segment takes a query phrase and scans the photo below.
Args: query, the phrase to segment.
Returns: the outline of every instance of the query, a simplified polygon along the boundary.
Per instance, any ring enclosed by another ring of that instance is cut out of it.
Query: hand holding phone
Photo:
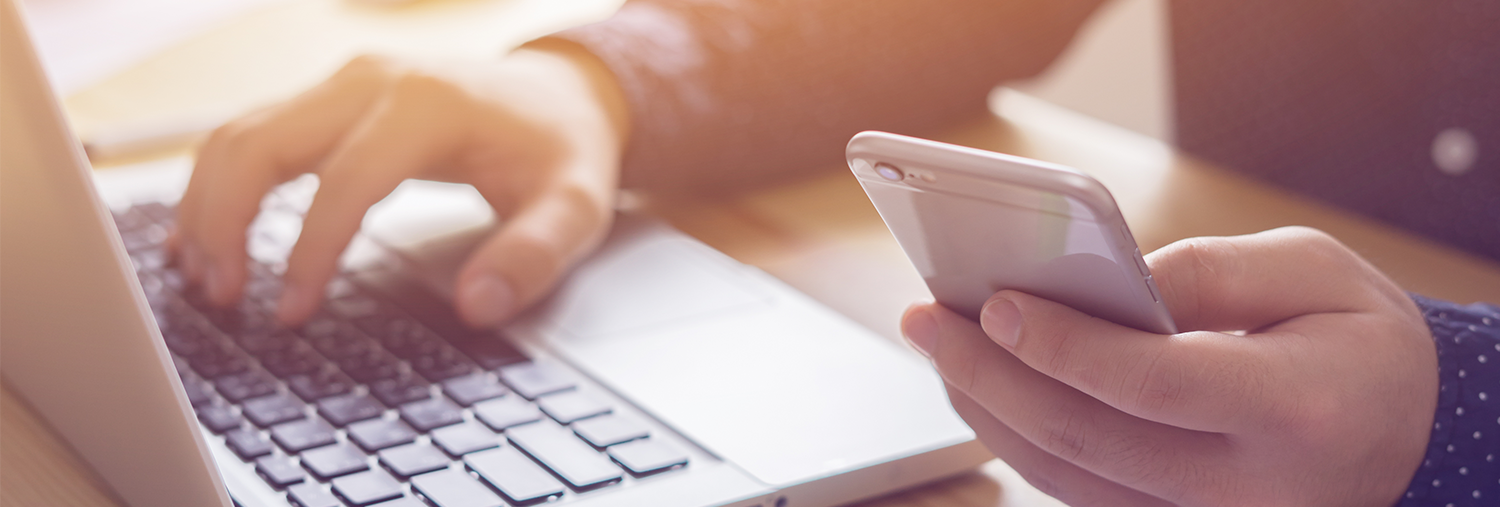
[[[1178,331],[1134,240],[1110,193],[1097,181],[1076,170],[1044,162],[881,132],[863,132],[853,137],[845,151],[848,164],[894,236],[926,282],[937,302],[977,322],[981,306],[992,294],[1009,288],[1058,302],[1096,317],[1157,334],[1173,334]]]
[[[1391,505],[1401,498],[1410,480],[1421,502],[1468,499],[1471,490],[1431,479],[1439,472],[1476,477],[1473,466],[1422,467],[1427,452],[1443,453],[1443,440],[1428,448],[1435,428],[1463,436],[1469,457],[1483,462],[1480,434],[1454,429],[1452,401],[1439,403],[1438,353],[1424,317],[1400,287],[1331,236],[1309,228],[1289,227],[1244,236],[1188,239],[1167,246],[1151,255],[1164,291],[1158,291],[1109,195],[1098,183],[1072,170],[1028,160],[881,133],[863,133],[848,146],[850,166],[941,304],[913,305],[903,319],[903,335],[928,358],[947,384],[951,404],[992,452],[1039,488],[1069,504],[1145,505]],[[1186,333],[1165,336],[1176,329],[1168,305]]]

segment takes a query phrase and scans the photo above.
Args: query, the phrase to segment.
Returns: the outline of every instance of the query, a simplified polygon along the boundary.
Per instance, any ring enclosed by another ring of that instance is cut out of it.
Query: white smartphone
[[[879,213],[940,304],[977,322],[983,302],[1000,290],[1013,289],[1061,303],[1092,316],[1153,333],[1172,334],[1177,330],[1136,244],[1110,193],[1096,180],[1076,170],[1039,161],[882,132],[863,132],[853,137],[846,150],[847,162]]]

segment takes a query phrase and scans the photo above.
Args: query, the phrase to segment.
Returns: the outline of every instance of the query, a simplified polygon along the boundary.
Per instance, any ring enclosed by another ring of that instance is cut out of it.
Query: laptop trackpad
[[[557,297],[539,311],[535,332],[556,352],[611,389],[692,440],[770,485],[781,487],[899,457],[968,441],[974,437],[947,404],[938,378],[924,362],[757,271],[738,264],[671,229],[622,223],[603,249],[560,288]]]
[[[544,317],[573,340],[616,337],[622,334],[648,330],[653,327],[765,306],[768,296],[745,284],[736,283],[737,275],[730,269],[743,268],[693,252],[705,247],[659,225],[622,220],[606,246],[589,261],[580,265],[549,301]]]

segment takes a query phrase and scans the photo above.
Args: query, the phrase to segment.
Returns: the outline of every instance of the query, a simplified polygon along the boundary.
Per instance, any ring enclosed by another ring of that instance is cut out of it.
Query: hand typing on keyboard
[[[171,208],[153,202],[122,212],[115,218],[195,413],[213,441],[238,457],[268,485],[300,507],[378,506],[495,507],[560,499],[577,492],[623,488],[634,479],[689,467],[689,455],[638,417],[561,365],[535,362],[495,333],[466,326],[447,302],[401,273],[380,269],[339,273],[323,294],[320,309],[300,326],[277,325],[272,317],[279,280],[267,264],[250,262],[244,297],[227,306],[216,306],[173,266],[162,262],[166,228],[179,218]]]
[[[498,61],[419,65],[372,57],[358,58],[322,84],[287,102],[239,119],[217,130],[203,148],[180,207],[182,214],[172,242],[190,282],[203,284],[212,303],[231,306],[246,285],[246,230],[255,219],[263,196],[276,185],[310,172],[318,175],[320,184],[288,260],[277,316],[282,323],[299,324],[313,315],[336,268],[337,259],[359,227],[366,210],[408,177],[472,183],[500,215],[503,225],[462,268],[454,299],[468,324],[492,328],[543,295],[573,262],[592,250],[603,237],[611,222],[626,121],[623,103],[606,70],[588,54],[557,42],[547,48],[522,49]]]
[[[1242,237],[1188,239],[1146,257],[1182,334],[1154,335],[1092,318],[1055,303],[1009,290],[991,298],[978,325],[934,304],[910,308],[902,325],[911,342],[930,356],[948,384],[951,402],[989,448],[1035,485],[1074,505],[1393,505],[1423,462],[1439,393],[1433,337],[1412,299],[1357,255],[1325,234],[1305,228],[1285,228]]]

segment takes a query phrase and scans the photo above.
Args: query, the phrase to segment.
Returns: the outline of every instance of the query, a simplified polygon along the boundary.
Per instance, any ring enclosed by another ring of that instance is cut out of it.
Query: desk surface
[[[435,0],[394,11],[355,6],[335,0],[284,3],[248,15],[69,98],[65,104],[78,130],[208,110],[234,110],[268,102],[317,81],[362,47],[411,54],[482,57],[541,33],[606,15],[616,2],[609,0],[567,4],[576,10],[561,12],[547,0]],[[1231,172],[1179,156],[1163,144],[1014,93],[1001,92],[991,104],[996,114],[933,136],[951,142],[1042,159],[1079,168],[1101,180],[1114,194],[1144,252],[1189,236],[1242,234],[1285,225],[1307,225],[1327,230],[1366,257],[1408,290],[1457,301],[1500,301],[1500,266],[1375,222],[1246,179]],[[770,273],[893,340],[898,340],[896,322],[903,308],[928,293],[856,183],[843,168],[829,168],[795,182],[708,201],[655,201],[647,208],[723,252]],[[94,475],[10,389],[0,390],[0,507],[44,505],[63,507],[118,505]],[[938,505],[965,507],[1059,505],[1029,486],[1004,464],[994,460],[978,471],[866,504],[883,507]],[[204,67],[227,58],[243,65]]]

